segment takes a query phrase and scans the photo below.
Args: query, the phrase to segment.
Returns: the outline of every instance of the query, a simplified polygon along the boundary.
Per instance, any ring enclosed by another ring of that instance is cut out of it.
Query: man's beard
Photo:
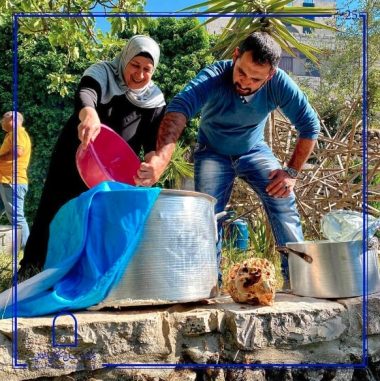
[[[248,89],[244,89],[236,82],[234,82],[234,88],[237,93],[242,96],[247,96],[251,95],[257,91],[255,90]]]

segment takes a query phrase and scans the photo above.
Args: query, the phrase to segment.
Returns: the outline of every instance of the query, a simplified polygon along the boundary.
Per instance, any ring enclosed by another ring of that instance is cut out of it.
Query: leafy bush
[[[52,50],[47,38],[28,39],[20,35],[18,49],[18,70],[17,103],[18,109],[24,116],[24,123],[32,141],[32,156],[28,174],[29,178],[29,189],[26,200],[26,214],[29,221],[33,220],[40,197],[52,150],[60,130],[66,122],[73,110],[73,98],[76,85],[84,69],[89,64],[82,59],[68,64],[65,55],[57,50]],[[12,40],[10,27],[2,27],[0,31],[0,57],[2,64],[0,68],[0,93],[3,101],[2,106],[4,111],[13,110],[12,93]],[[65,84],[64,97],[60,94],[61,88],[53,88],[48,75],[52,72],[57,72],[63,75],[71,75],[74,81]]]

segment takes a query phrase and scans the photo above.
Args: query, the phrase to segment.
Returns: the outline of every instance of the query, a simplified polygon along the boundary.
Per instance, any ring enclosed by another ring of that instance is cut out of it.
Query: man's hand
[[[139,186],[151,186],[155,184],[160,178],[162,174],[165,170],[170,161],[165,160],[165,159],[158,155],[157,155],[156,151],[150,151],[145,157],[145,162],[141,163],[139,170],[137,172],[137,176],[134,177],[135,184]]]
[[[145,155],[145,162],[141,164],[136,176],[134,178],[136,185],[145,186],[151,186],[157,182],[160,178],[170,161],[176,146],[176,142],[185,128],[187,120],[185,115],[175,112],[168,112],[164,117],[160,124],[157,138],[156,151],[152,151]]]
[[[270,172],[269,179],[272,180],[266,189],[269,195],[273,197],[280,198],[288,197],[293,190],[296,182],[296,179],[292,177],[285,171],[281,169],[277,169]],[[298,138],[295,147],[294,151],[291,158],[287,164],[287,166],[295,169],[300,172],[310,155],[313,150],[316,140],[309,139],[303,138]]]
[[[81,122],[78,126],[78,137],[82,144],[84,148],[87,148],[88,144],[96,138],[100,131],[100,126],[101,122],[95,109],[91,107],[85,107],[81,109],[79,114],[79,118]]]
[[[270,196],[277,198],[283,198],[288,197],[293,190],[297,179],[291,177],[287,172],[281,169],[277,169],[272,171],[271,171],[269,175],[269,179],[272,180],[268,186],[267,186],[266,190]]]

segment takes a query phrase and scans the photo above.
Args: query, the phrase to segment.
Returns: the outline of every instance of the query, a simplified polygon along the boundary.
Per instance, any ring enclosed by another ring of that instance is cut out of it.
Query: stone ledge
[[[77,346],[66,346],[73,343],[73,319],[67,315],[58,317],[55,324],[55,340],[61,346],[54,346],[52,340],[52,329],[53,317],[18,318],[18,352],[19,362],[28,364],[26,369],[12,369],[12,319],[0,321],[0,379],[17,380],[58,377],[75,374],[105,372],[103,364],[226,364],[233,363],[248,364],[260,362],[266,364],[332,363],[349,364],[362,358],[362,343],[363,311],[361,298],[330,301],[296,296],[287,294],[277,294],[275,304],[270,307],[259,307],[234,303],[228,296],[209,301],[209,304],[194,303],[149,307],[133,307],[109,311],[82,311],[74,313],[77,323]],[[373,362],[380,362],[380,293],[368,297],[368,332],[369,354]],[[156,380],[172,380],[159,374],[174,374],[161,369],[156,371]]]

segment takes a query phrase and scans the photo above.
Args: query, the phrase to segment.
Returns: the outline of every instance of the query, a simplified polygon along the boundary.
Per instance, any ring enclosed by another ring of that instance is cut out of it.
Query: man
[[[21,113],[17,112],[17,152],[13,152],[13,124],[15,113],[11,111],[4,113],[1,121],[2,129],[7,133],[0,148],[0,212],[2,213],[4,210],[10,223],[16,223],[15,218],[12,218],[13,214],[13,192],[16,192],[16,208],[17,224],[21,226],[22,230],[21,237],[21,248],[24,249],[29,233],[29,228],[24,213],[24,201],[28,188],[28,184],[27,169],[29,164],[31,153],[31,142],[28,134],[23,126],[23,117]],[[13,167],[14,153],[17,154],[17,184],[15,181],[12,171]]]
[[[201,110],[201,121],[194,155],[195,169],[195,190],[212,195],[217,199],[216,214],[224,209],[230,197],[235,177],[240,177],[250,185],[260,198],[268,215],[276,242],[281,247],[287,242],[304,240],[293,191],[299,172],[311,154],[320,129],[316,114],[299,88],[284,71],[278,68],[282,48],[267,34],[262,32],[254,32],[234,52],[232,61],[219,61],[201,71],[172,101],[160,126],[155,153],[141,166],[136,179],[137,185],[150,186],[157,181],[170,161],[176,142],[180,136],[188,120]],[[286,167],[282,168],[270,149],[264,141],[264,128],[269,114],[279,106],[298,131],[298,139],[293,153]],[[284,279],[284,287],[288,287],[289,280],[287,258],[282,254],[282,271]],[[221,248],[221,239],[219,238],[218,252]],[[221,226],[219,226],[219,237],[221,236]]]

